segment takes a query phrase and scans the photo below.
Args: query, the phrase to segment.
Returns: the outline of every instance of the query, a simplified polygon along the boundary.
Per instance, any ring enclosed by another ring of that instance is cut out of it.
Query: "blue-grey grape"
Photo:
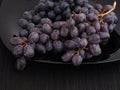
[[[72,61],[72,62],[74,66],[78,66],[82,63],[83,59],[81,56],[82,55],[77,54],[73,56]]]
[[[30,33],[30,34],[28,38],[28,41],[31,43],[36,43],[39,39],[39,34],[37,32],[34,32]]]
[[[59,40],[57,41],[53,41],[53,46],[55,51],[60,52],[63,50],[63,43]]]
[[[53,50],[53,46],[52,41],[48,41],[46,44],[46,50],[48,51],[52,51]]]
[[[53,40],[58,40],[59,38],[60,33],[59,30],[53,30],[51,34],[52,41]]]
[[[43,33],[43,34],[40,35],[39,41],[44,44],[45,43],[49,40],[49,36],[48,35]]]
[[[25,46],[21,45],[16,45],[18,46],[15,46],[13,50],[13,54],[17,57],[21,56],[23,53],[23,47]]]

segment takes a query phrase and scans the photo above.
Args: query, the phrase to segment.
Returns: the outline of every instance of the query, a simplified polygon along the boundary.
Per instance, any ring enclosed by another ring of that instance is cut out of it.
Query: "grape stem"
[[[113,8],[107,12],[106,13],[98,14],[99,17],[102,17],[110,13],[116,9],[117,2],[115,1],[114,0],[113,7]]]

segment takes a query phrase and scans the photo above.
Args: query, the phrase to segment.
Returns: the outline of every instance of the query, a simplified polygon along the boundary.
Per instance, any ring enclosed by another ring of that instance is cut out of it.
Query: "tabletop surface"
[[[1,40],[0,41],[0,90],[120,90],[120,65],[119,61],[117,62],[110,63],[106,64],[92,65],[82,65],[79,67],[74,67],[71,65],[59,65],[45,64],[32,62],[28,62],[27,67],[23,72],[20,72],[15,69],[15,59],[14,57],[3,44]],[[0,4],[1,2],[1,0],[0,0]]]

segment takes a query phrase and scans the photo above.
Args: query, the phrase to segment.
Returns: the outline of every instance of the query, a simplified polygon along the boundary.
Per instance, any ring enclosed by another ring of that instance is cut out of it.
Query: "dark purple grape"
[[[72,13],[70,12],[66,14],[64,18],[64,14],[63,17],[66,21],[67,20],[70,18]]]
[[[24,48],[24,56],[28,58],[30,58],[34,57],[35,52],[33,48],[34,47],[32,47],[29,45],[25,45]]]
[[[21,39],[23,38],[17,37],[12,37],[9,42],[10,42],[10,44],[15,46],[20,44],[21,45],[25,42]]]
[[[86,19],[86,15],[83,13],[81,13],[77,15],[76,20],[77,23],[81,23],[85,21]]]
[[[53,23],[52,26],[54,29],[58,29],[62,27],[66,22],[62,21],[57,21]]]
[[[35,27],[36,28],[32,28],[30,31],[31,34],[33,32],[42,33],[42,29]]]
[[[77,37],[79,33],[77,27],[73,26],[72,28],[71,26],[70,33],[71,37]]]
[[[45,43],[49,40],[49,36],[48,35],[43,33],[43,34],[40,35],[39,41],[44,44]]]
[[[49,34],[51,33],[52,29],[50,25],[48,24],[43,24],[42,29],[43,32]]]
[[[101,27],[101,31],[105,32],[109,32],[108,27],[108,23],[103,23],[103,25]]]
[[[52,51],[53,50],[53,46],[52,41],[48,41],[46,44],[46,50],[48,51]]]
[[[92,26],[88,26],[86,30],[87,34],[90,34],[88,35],[96,33],[96,31],[94,27]]]
[[[95,10],[96,8],[100,13],[102,11],[103,7],[101,4],[96,4],[95,6]]]
[[[39,15],[35,15],[34,17],[33,15],[33,22],[36,24],[40,23],[41,17]]]
[[[62,57],[62,61],[64,62],[68,62],[71,61],[72,58],[74,54],[72,50],[71,51],[67,51]]]
[[[24,19],[20,19],[18,22],[19,26],[23,27],[21,28],[26,28],[27,24],[28,26],[28,21]]]
[[[20,57],[22,58],[18,58],[16,62],[16,69],[20,71],[23,71],[25,69],[26,65],[26,61],[24,57]]]
[[[60,6],[57,6],[54,8],[55,14],[59,15],[57,14],[61,14],[62,10],[61,12]]]
[[[52,41],[53,40],[58,40],[59,38],[60,33],[59,30],[53,30],[51,34]]]
[[[85,50],[79,50],[79,53],[82,58],[85,58],[86,53]]]
[[[97,21],[98,20],[98,16],[97,15],[93,13],[89,13],[87,16],[87,19],[90,21]]]
[[[76,4],[80,5],[81,7],[84,3],[88,3],[88,0],[76,0]]]
[[[72,18],[68,19],[67,22],[68,26],[70,26],[70,27],[75,25],[75,20]]]
[[[69,8],[69,4],[67,3],[68,2],[62,1],[60,5],[61,10],[67,10],[65,9]]]
[[[62,12],[63,16],[66,15],[72,11],[70,10],[72,9],[68,8],[66,9]]]
[[[90,44],[90,49],[91,53],[95,56],[97,56],[101,54],[101,49],[98,43],[97,45],[95,44],[91,45]]]
[[[75,41],[71,40],[66,40],[64,43],[65,47],[69,49],[73,49],[77,47],[77,43]]]
[[[98,20],[97,17],[98,19],[98,15],[100,12],[94,8],[93,8],[89,10],[89,13],[94,15],[94,19],[92,20],[91,19],[93,18],[88,19],[91,21],[93,21]]]
[[[77,7],[76,5],[74,9],[75,13],[79,13],[81,9],[82,8],[78,5]]]
[[[77,54],[73,56],[72,61],[72,62],[74,66],[78,66],[82,63],[83,59],[81,56],[82,55]]]
[[[22,30],[19,32],[19,36],[22,37],[27,37],[29,33],[28,32],[27,30]]]
[[[39,11],[43,11],[47,9],[46,8],[45,3],[42,2],[38,4],[35,8],[35,11],[36,9],[39,13]]]
[[[80,11],[83,13],[88,14],[88,10],[89,11],[87,7],[82,7]]]
[[[106,39],[110,38],[110,36],[109,32],[100,32],[100,38],[102,39]]]
[[[53,46],[55,51],[60,52],[63,50],[63,43],[62,42],[58,40],[59,41],[53,41]]]
[[[23,18],[28,20],[32,20],[32,16],[31,12],[27,11],[26,10],[23,14]]]
[[[57,15],[55,18],[55,21],[59,21],[62,20],[62,16],[61,15]]]
[[[33,23],[28,23],[27,26],[27,30],[30,30],[35,27],[35,24]]]
[[[84,23],[81,23],[77,25],[77,27],[80,34],[82,32],[85,31],[86,27]]]
[[[41,18],[42,16],[42,18],[46,16],[46,12],[44,11],[40,11],[39,14]]]
[[[48,14],[48,18],[53,19],[56,17],[56,16],[53,10],[51,11],[49,11]]]
[[[114,28],[114,24],[110,24],[108,27],[110,33],[113,32]]]
[[[54,6],[54,2],[52,1],[48,1],[44,4],[46,4],[47,9],[52,9]]]
[[[109,15],[105,15],[103,18],[104,22],[110,23],[108,24],[114,23],[114,17],[112,15],[108,14]]]
[[[35,48],[37,52],[41,54],[45,54],[46,53],[46,49],[44,45],[40,44],[36,44]]]
[[[95,21],[93,24],[93,26],[97,32],[100,31],[101,27],[100,22],[99,21]]]
[[[83,38],[82,38],[79,43],[81,47],[85,47],[89,44],[88,43],[87,39]]]
[[[110,10],[111,8],[112,10],[112,5],[105,5],[103,9],[103,12],[106,12]]]
[[[34,43],[38,42],[39,38],[39,34],[37,32],[34,32],[30,33],[30,34],[28,38],[28,40],[30,43]]]
[[[93,56],[93,54],[89,52],[86,52],[86,59],[91,59]]]
[[[62,28],[61,26],[60,35],[63,37],[67,37],[69,32],[69,29],[67,27],[63,26]]]
[[[81,34],[81,38],[88,38],[88,36],[86,32],[84,32]]]
[[[45,24],[46,23],[51,25],[52,23],[52,21],[48,18],[42,18],[41,20],[41,24]]]
[[[13,54],[17,57],[21,56],[22,54],[23,56],[23,47],[25,46],[21,45],[18,45],[14,47]]]
[[[96,44],[100,43],[100,38],[99,34],[94,34],[90,36],[89,35],[88,41],[91,43]]]

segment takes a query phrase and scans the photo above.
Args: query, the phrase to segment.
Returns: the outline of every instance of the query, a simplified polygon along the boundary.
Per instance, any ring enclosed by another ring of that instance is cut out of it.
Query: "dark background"
[[[106,64],[92,65],[81,65],[81,66],[76,68],[71,65],[56,65],[37,63],[33,62],[29,62],[26,69],[22,72],[17,71],[14,66],[15,66],[15,59],[13,56],[6,48],[3,44],[1,40],[0,41],[0,90],[120,90],[120,64],[119,62],[115,62]],[[3,0],[0,0],[0,4],[1,2]]]

